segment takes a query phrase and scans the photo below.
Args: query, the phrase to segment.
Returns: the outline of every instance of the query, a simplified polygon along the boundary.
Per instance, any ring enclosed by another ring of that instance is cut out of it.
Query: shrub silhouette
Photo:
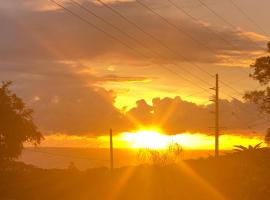
[[[258,144],[254,146],[250,145],[247,147],[240,145],[235,145],[233,150],[236,152],[244,152],[248,153],[253,152],[261,148],[261,144],[263,143],[258,143]]]
[[[180,158],[183,150],[182,146],[177,143],[171,143],[167,148],[163,150],[153,149],[141,149],[138,153],[137,157],[140,162],[145,162],[150,163],[157,166],[165,166],[169,164],[176,163]]]

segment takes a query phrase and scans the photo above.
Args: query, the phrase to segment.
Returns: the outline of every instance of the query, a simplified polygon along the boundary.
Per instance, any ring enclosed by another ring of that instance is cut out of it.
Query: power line
[[[203,6],[200,4],[195,4],[193,5],[189,4],[191,5],[186,4],[184,5],[183,6],[183,7],[189,9],[200,8]],[[215,2],[211,2],[212,5],[215,5],[217,3]]]
[[[203,91],[192,93],[188,95],[182,97],[181,95],[181,98],[186,98],[194,96],[198,94],[202,94],[208,92],[209,94],[209,90],[203,90]]]
[[[231,49],[236,49],[237,51],[241,51],[241,49],[237,46],[233,44],[229,41],[220,35],[219,32],[216,31],[207,26],[203,26],[207,31],[208,29],[208,32],[215,36],[231,47],[233,48]],[[183,13],[188,17],[194,21],[196,23],[200,24],[200,20],[191,14],[183,8],[177,4],[175,3],[171,0],[166,0],[178,10]],[[240,69],[240,71],[246,73],[244,74],[248,73],[247,71]]]
[[[214,52],[209,48],[203,43],[202,43],[191,35],[182,29],[178,26],[172,23],[167,19],[148,6],[140,1],[141,0],[135,0],[137,3],[152,13],[160,18],[166,23],[177,30],[183,33],[188,37],[192,39],[195,43],[198,43],[202,46],[208,49],[209,51]],[[223,85],[237,93],[242,95],[239,91],[229,85],[223,81],[220,81]],[[209,76],[209,72],[202,70],[202,71],[207,73]],[[245,71],[245,73],[249,73],[247,72]],[[211,77],[213,76],[211,75],[210,75]],[[201,68],[200,66],[199,68]]]
[[[180,53],[179,52],[174,50],[169,47],[164,43],[160,40],[148,32],[146,31],[142,28],[136,23],[135,23],[127,18],[127,17],[123,15],[118,11],[111,6],[106,3],[102,0],[95,0],[97,1],[113,12],[125,21],[127,22],[143,33],[147,35],[149,37],[157,42],[165,48],[174,54],[182,58],[186,62],[190,64],[196,68],[209,76],[213,78],[214,76],[202,68],[198,65],[194,63],[188,59]]]
[[[95,28],[103,33],[107,36],[119,42],[125,46],[129,48],[129,46],[117,38],[108,33],[102,29],[101,29],[95,25],[94,25],[86,19],[75,13],[71,10],[67,8],[61,4],[53,0],[49,0],[65,10],[66,11],[73,15],[72,16],[76,17],[89,25]],[[191,83],[197,87],[201,88],[203,91],[207,91],[208,89],[205,88],[197,84],[195,84],[191,81],[183,76],[177,72],[176,72],[164,65],[161,66],[170,72],[174,74]],[[188,73],[206,83],[206,84],[210,84],[209,83],[188,71],[189,70],[183,69],[184,70]],[[145,55],[142,56],[146,57]],[[209,91],[207,92],[211,93]]]
[[[79,15],[67,8],[61,4],[57,2],[54,0],[48,0],[50,1],[57,5],[63,9],[67,12],[83,21],[93,28],[101,32],[107,36],[108,37],[118,42],[129,49],[132,50],[136,52],[140,55],[142,54],[134,48],[130,46],[118,39],[118,38],[107,32],[102,29],[89,21],[85,19]]]
[[[148,35],[150,37],[163,45],[165,45],[165,44],[152,35],[147,32],[135,23],[129,20],[128,18],[124,16],[112,7],[105,3],[101,0],[96,0],[99,2],[103,5],[105,6],[116,14],[122,18],[130,24],[135,26],[136,27],[144,33]],[[240,94],[242,97],[242,94],[238,91],[222,81],[220,81],[221,83],[232,90],[238,94]],[[202,88],[204,93],[204,91],[207,91],[209,93],[208,89]],[[230,96],[232,95],[226,95],[230,97],[230,98],[234,98],[237,99],[237,98]],[[206,72],[208,75],[210,74],[206,71]],[[196,77],[197,78],[201,80],[200,78]],[[171,69],[166,69],[169,70]],[[188,81],[190,82],[189,79]],[[166,45],[165,47],[167,47]],[[191,64],[193,64],[192,62]],[[173,73],[175,73],[174,71]]]
[[[120,17],[126,21],[130,24],[136,27],[136,28],[144,33],[159,43],[166,47],[171,51],[171,49],[167,47],[164,43],[156,38],[152,35],[147,32],[135,23],[132,21],[130,21],[130,20],[115,9],[106,3],[102,0],[96,0],[100,3],[109,9]],[[198,69],[206,74],[211,77],[213,77],[214,76],[202,68],[198,65],[186,59],[185,60],[185,61],[196,67]],[[153,10],[147,6],[139,1],[140,0],[134,0],[137,2],[148,10],[152,11],[150,10]],[[224,83],[222,80],[221,83],[227,87],[228,87],[228,84],[224,84]],[[229,86],[230,89],[232,89],[232,88],[233,87]],[[237,91],[238,94],[241,92]],[[235,91],[236,93],[236,89],[233,89]],[[155,10],[154,12],[156,13]],[[160,16],[158,13],[157,14]],[[167,21],[166,18],[165,20]],[[178,53],[177,54],[178,56]]]
[[[187,96],[190,96],[195,95],[193,94],[189,95]],[[207,92],[208,92],[208,91],[207,90]],[[201,93],[201,92],[200,91],[200,93]],[[196,92],[196,94],[197,94],[197,93]]]
[[[235,0],[228,0],[228,2],[230,2],[233,6],[234,7],[250,22],[251,23],[259,30],[263,33],[268,36],[268,34],[255,20],[248,15],[246,11],[239,6],[238,5],[238,4],[233,1]]]
[[[147,32],[135,23],[131,21],[116,10],[114,9],[110,6],[105,3],[101,0],[96,0],[101,3],[119,16],[132,25],[133,25],[153,39],[160,43],[164,46],[170,50],[172,50],[168,47],[162,42],[152,35]],[[233,88],[229,85],[222,81],[221,82],[221,83],[235,92],[241,95],[242,95],[240,92]],[[115,28],[119,29],[119,28],[114,26],[110,23],[107,22],[107,21],[100,17],[96,15],[94,15],[103,21]],[[81,5],[77,3],[75,3],[85,10],[91,14],[94,12],[90,12],[90,10]],[[192,74],[188,71],[186,69],[186,73],[187,72],[195,77],[200,80],[204,82],[205,82],[204,80],[199,77]],[[201,69],[200,67],[196,65],[196,66],[200,68],[201,70],[202,71],[206,73],[212,77],[213,76],[206,71]],[[175,73],[175,72],[170,69],[166,67],[170,72]],[[188,61],[189,63],[194,65],[194,63],[190,63],[190,61]],[[208,89],[203,88],[204,91]],[[188,79],[184,79],[187,80],[190,82]],[[70,1],[74,2],[73,0]],[[138,0],[135,1],[139,2]],[[122,31],[121,31],[122,33],[124,32]],[[178,72],[177,75],[179,75]],[[207,81],[206,84],[208,84]],[[132,38],[134,39],[133,36]],[[183,78],[182,75],[181,77]]]
[[[159,53],[156,52],[152,50],[146,46],[142,42],[138,40],[134,37],[125,32],[116,26],[109,22],[103,18],[99,16],[86,7],[73,0],[69,0],[90,14],[96,17],[101,20],[108,25],[112,27],[126,36],[138,43],[149,51],[154,55],[156,56],[160,56]],[[207,84],[210,84],[207,82],[205,82],[205,80],[193,74],[185,69],[182,69],[193,76],[198,79]],[[168,70],[171,72],[175,74],[176,73],[171,71],[173,70]],[[175,66],[179,66],[175,63],[174,64]],[[185,79],[182,75],[181,78]]]
[[[58,3],[53,0],[49,0],[57,4],[58,5],[60,5],[60,7],[65,9],[66,10],[70,12],[68,13],[74,13],[70,10],[68,9]],[[73,16],[77,17],[79,16],[79,19],[84,19],[82,20],[86,22],[90,22],[89,21],[83,18],[79,15],[77,14],[75,15],[73,14]],[[203,89],[203,91],[208,91],[206,92],[211,93],[207,90],[209,89],[206,89],[198,85],[195,85]],[[179,74],[178,74],[170,69],[171,68],[166,68],[169,70],[178,75],[181,75]],[[227,96],[230,96],[231,98],[235,98],[229,95]],[[101,2],[103,1],[100,0],[96,0]],[[191,82],[188,78],[187,81],[188,79],[191,83],[195,84],[192,82]],[[115,11],[116,12],[120,14],[122,16],[119,12]],[[101,29],[103,33],[104,30]],[[152,36],[151,33],[150,35]],[[208,71],[207,73],[209,74]],[[107,5],[106,3],[105,5]],[[90,23],[86,23],[88,24]],[[236,97],[235,99],[237,99]]]
[[[207,48],[208,50],[207,46],[203,45],[204,44],[200,42],[188,33],[181,29],[175,25],[173,24],[168,20],[158,13],[139,0],[135,0],[135,1],[148,10],[154,14],[160,17],[164,21],[171,26],[172,26],[178,30],[181,30],[179,31],[183,32],[194,41],[201,44]],[[243,94],[223,81],[220,81],[223,85],[229,88],[235,92],[236,93],[241,95],[242,96]],[[112,7],[107,5],[107,4],[100,0],[97,0],[105,6],[109,8],[118,14],[120,13],[114,9],[112,9]],[[129,20],[121,14],[120,15],[122,18],[123,16],[126,21],[127,19],[129,23],[131,21]],[[136,25],[135,26],[140,28],[141,31],[141,28],[136,24],[132,22],[132,25]],[[202,71],[209,75],[210,74],[206,71],[204,70]],[[148,33],[143,30],[143,32],[149,35]],[[243,70],[245,73],[249,74],[249,73]],[[167,0],[170,2],[173,2],[169,0]],[[152,37],[151,34],[150,37]],[[213,76],[211,75],[210,75],[211,77]]]
[[[222,16],[219,14],[213,9],[209,7],[206,3],[201,0],[197,0],[198,2],[210,12],[222,21],[229,26],[234,30],[238,31],[238,28],[233,24],[227,20]],[[260,48],[262,47],[256,43],[248,38],[250,41]],[[235,92],[239,93],[238,91]]]
[[[197,23],[200,23],[200,20],[181,7],[177,4],[175,3],[171,0],[166,0],[177,9],[183,13]],[[228,41],[220,35],[218,34],[219,33],[210,28],[206,26],[204,26],[205,28],[206,29],[214,35],[219,38],[227,44],[234,48],[237,48],[235,49],[240,50],[237,46],[233,45],[231,45],[229,41]],[[223,84],[227,87],[228,87],[238,94],[243,95],[242,93],[241,93],[237,90],[233,88],[227,84],[222,81],[221,80],[222,84]],[[240,69],[240,70],[246,74],[248,74],[250,73],[244,70]],[[234,2],[233,0],[227,0],[229,1],[233,3],[234,3],[235,6],[237,6]],[[241,9],[239,6],[238,9]]]
[[[204,90],[205,91],[209,89],[204,88],[197,84],[195,84],[191,81],[185,77],[181,74],[175,71],[164,65],[160,65],[168,71],[174,74],[191,83],[197,87],[198,87]],[[193,74],[189,71],[183,68],[181,69],[188,73],[192,76],[207,84],[208,86],[209,84],[209,83],[203,79],[202,79],[198,76]],[[69,12],[73,12],[72,13],[74,12],[70,10],[65,7],[65,10],[69,10]],[[61,5],[61,9],[62,8],[65,6]],[[175,66],[179,66],[178,65],[174,63]],[[50,1],[55,2],[54,0],[50,0]],[[83,18],[84,20],[85,21],[89,21],[87,20]],[[79,15],[77,14],[76,14],[75,17]],[[78,18],[80,19],[83,17]],[[146,57],[145,55],[142,56]],[[59,5],[59,4],[60,3],[56,4]],[[108,23],[106,24],[111,24],[109,23]],[[123,30],[122,33],[124,33]],[[103,20],[105,21],[104,18]],[[122,40],[121,42],[123,43]]]
[[[179,31],[188,37],[194,42],[197,44],[198,44],[206,49],[210,52],[214,54],[218,54],[219,52],[212,48],[207,46],[207,45],[196,38],[188,32],[186,31],[181,27],[180,26],[173,23],[165,17],[160,14],[156,11],[148,6],[140,0],[135,0],[137,3],[155,15],[159,17],[163,21],[170,26],[178,31]],[[197,22],[199,21],[184,10],[182,8],[181,11],[185,13],[188,16]],[[211,29],[207,27],[211,33],[218,36],[219,38],[219,35],[217,34]],[[167,0],[170,3],[175,6],[179,9],[181,8],[172,2],[173,1]],[[225,39],[221,37],[221,39],[227,43],[229,43],[229,42],[225,40]],[[230,46],[232,45],[230,44],[229,44]],[[238,50],[240,50],[239,48]],[[246,71],[245,73],[247,73]]]
[[[199,24],[200,24],[200,20],[191,14],[189,14],[191,13],[187,11],[181,6],[180,6],[171,0],[166,0],[177,9],[193,20],[195,22]],[[206,29],[211,33],[217,37],[225,43],[231,47],[236,49],[240,50],[239,48],[227,40],[223,37],[216,31],[212,29],[207,26],[204,26],[205,30]]]
[[[192,35],[186,31],[181,27],[179,25],[175,25],[175,24],[170,22],[167,18],[163,16],[151,8],[141,1],[139,0],[135,0],[136,2],[144,8],[149,11],[153,14],[159,17],[160,19],[171,27],[187,36],[189,38],[195,43],[200,45],[201,46],[205,48],[210,52],[214,54],[217,54],[218,52],[212,49],[196,38]],[[209,75],[209,74],[207,71],[206,73]],[[204,72],[206,71],[204,70],[203,70]]]
[[[124,35],[130,39],[134,41],[146,49],[151,52],[152,51],[150,48],[146,47],[146,45],[139,40],[136,39],[136,38],[125,32],[120,28],[116,26],[110,22],[106,20],[92,11],[90,9],[74,0],[71,0],[69,1],[76,5],[80,8],[83,9],[83,10],[97,18],[106,24],[110,26]]]
[[[197,0],[198,2],[210,12],[226,24],[232,28],[232,29],[237,31],[238,33],[238,28],[233,24],[226,19],[218,13],[213,9],[208,6],[205,2],[201,0]],[[261,46],[257,44],[257,43],[253,41],[249,38],[246,38],[253,43],[258,47],[261,48]]]
[[[207,49],[212,52],[212,50],[206,46],[200,41],[184,30],[179,26],[174,24],[175,23],[171,23],[168,19],[164,17],[160,14],[151,8],[141,1],[139,0],[135,0],[136,2],[144,8],[160,18],[161,19],[167,24],[172,27],[176,30],[180,31],[182,33],[188,37],[193,41],[198,44],[205,47]]]

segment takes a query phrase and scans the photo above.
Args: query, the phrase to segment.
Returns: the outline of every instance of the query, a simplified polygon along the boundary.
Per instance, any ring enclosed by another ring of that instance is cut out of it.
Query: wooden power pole
[[[110,168],[112,172],[114,168],[114,164],[113,151],[113,132],[111,128],[110,131]]]
[[[219,134],[220,129],[219,118],[219,76],[220,75],[216,74],[216,78],[215,95],[215,156],[218,157],[219,155],[219,136],[220,132]]]
[[[211,88],[211,89],[215,91],[215,94],[213,100],[211,97],[211,101],[213,101],[215,105],[215,112],[214,110],[215,118],[214,116],[215,123],[214,121],[215,125],[214,127],[215,133],[215,157],[218,157],[219,155],[219,141],[220,131],[219,114],[220,114],[219,107],[219,76],[220,75],[216,74],[215,87]]]

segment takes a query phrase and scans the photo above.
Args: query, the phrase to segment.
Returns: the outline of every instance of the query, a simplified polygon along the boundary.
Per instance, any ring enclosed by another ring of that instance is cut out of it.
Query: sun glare
[[[172,144],[176,143],[180,145],[187,150],[210,150],[214,149],[215,143],[214,136],[200,133],[184,133],[173,135],[168,135],[164,133],[160,130],[156,128],[152,129],[142,129],[137,131],[131,132],[125,132],[115,136],[114,139],[114,143],[116,148],[121,148],[138,149],[142,148],[153,149],[164,149],[168,148]],[[229,150],[233,149],[234,145],[255,145],[263,141],[262,137],[255,136],[251,137],[247,137],[237,135],[229,134],[225,134],[220,137],[220,149],[225,150]],[[98,139],[103,141],[108,140],[108,137],[103,136]]]
[[[135,133],[123,133],[122,138],[131,144],[130,147],[133,148],[143,148],[158,149],[162,149],[167,147],[168,145],[168,136],[164,135],[161,133],[154,130],[142,130]]]
[[[139,130],[132,132],[126,132],[114,135],[113,142],[115,148],[122,149],[139,149],[143,148],[152,149],[165,149],[172,144],[176,143],[182,146],[186,150],[213,150],[215,145],[214,135],[209,135],[202,133],[181,133],[174,135],[167,135],[161,130],[157,128],[143,128]],[[109,148],[109,137],[104,135],[96,138],[91,138],[80,136],[69,136],[58,134],[60,135],[54,135],[46,136],[42,146],[50,146],[73,147],[90,147],[88,146],[99,148]],[[264,141],[263,136],[248,136],[229,134],[225,134],[220,136],[220,150],[232,150],[234,147],[234,145],[255,145]]]
[[[174,143],[180,144],[182,146],[186,149],[208,149],[214,146],[214,142],[213,137],[202,134],[195,134],[185,133],[173,135],[167,135],[163,133],[160,130],[156,129],[150,129],[146,130],[141,130],[134,132],[127,132],[123,133],[118,136],[117,135],[116,141],[121,141],[125,143],[128,148],[132,148],[136,149],[140,148],[159,149],[164,149],[168,148],[168,146]]]

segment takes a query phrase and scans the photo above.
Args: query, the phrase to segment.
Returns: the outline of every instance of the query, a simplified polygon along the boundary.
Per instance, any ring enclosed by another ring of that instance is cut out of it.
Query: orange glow
[[[165,149],[173,143],[177,143],[181,145],[185,150],[214,150],[214,136],[201,133],[187,133],[189,132],[173,135],[167,135],[157,128],[153,127],[152,128],[144,129],[132,132],[125,132],[114,136],[114,147],[120,149],[138,149],[142,148],[161,149]],[[98,148],[109,148],[109,137],[107,136],[92,137],[82,136],[69,136],[62,134],[46,136],[44,142],[43,140],[42,146],[51,147],[75,147]],[[263,136],[249,136],[230,134],[225,134],[220,136],[220,150],[232,150],[234,145],[255,145],[259,143],[264,141]]]
[[[160,149],[166,149],[169,145],[173,143],[177,143],[181,145],[184,149],[189,150],[212,150],[214,147],[214,136],[200,133],[185,133],[173,135],[166,135],[161,131],[157,129],[150,129],[146,130],[142,130],[133,132],[125,132],[115,136],[114,139],[114,143],[116,148],[130,148],[137,149],[141,148]],[[220,135],[220,150],[229,150],[233,149],[234,145],[245,145],[243,146],[251,145],[255,145],[259,143],[263,142],[263,137],[257,136],[248,136],[228,134]],[[104,146],[101,147],[107,148],[108,138],[107,136],[102,136],[97,139],[103,142]]]

